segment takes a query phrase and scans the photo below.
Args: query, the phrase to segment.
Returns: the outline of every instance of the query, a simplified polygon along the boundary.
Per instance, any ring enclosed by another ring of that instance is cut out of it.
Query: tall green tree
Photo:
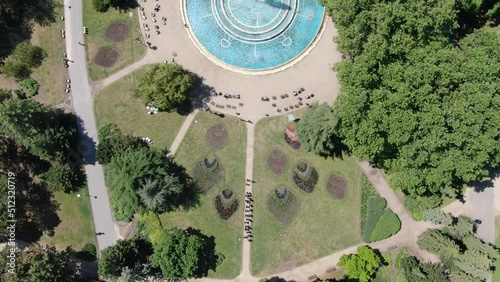
[[[450,226],[453,222],[453,216],[450,214],[443,211],[439,209],[428,209],[423,212],[423,218],[424,220],[432,222],[433,224]]]
[[[447,260],[451,259],[455,257],[459,254],[460,250],[459,246],[450,238],[443,234],[438,230],[433,229],[429,229],[423,233],[419,236],[417,242],[418,246],[422,249],[439,255],[442,259]]]
[[[297,124],[297,135],[302,147],[306,150],[321,155],[327,155],[331,154],[334,148],[334,138],[336,127],[338,120],[333,108],[326,104],[319,104],[315,103],[312,106],[300,120]]]
[[[142,202],[146,208],[158,213],[162,213],[173,209],[174,206],[176,206],[179,200],[178,198],[184,190],[184,186],[176,176],[172,175],[166,175],[162,178],[158,179],[146,178],[141,188],[139,189],[138,194]]]
[[[345,267],[345,271],[347,276],[352,279],[356,279],[362,282],[367,282],[371,280],[378,269],[380,265],[381,260],[380,256],[373,251],[369,246],[359,246],[357,249],[357,254],[342,255],[337,266],[341,266]]]
[[[223,256],[215,251],[215,242],[213,237],[208,237],[197,230],[191,229],[184,230],[175,228],[165,233],[163,233],[154,247],[154,253],[150,258],[153,266],[160,267],[165,278],[174,278],[178,279],[197,278],[203,277],[207,275],[209,270],[213,270],[223,261]]]
[[[188,94],[193,90],[195,79],[195,75],[175,64],[155,64],[150,66],[147,72],[140,78],[138,88],[138,94],[144,98],[146,104],[154,103],[155,106],[161,111],[172,111],[186,104],[189,100]]]
[[[3,60],[3,64],[0,68],[0,72],[9,77],[15,77],[19,79],[27,78],[31,73],[32,69],[36,68],[40,66],[47,55],[45,51],[40,47],[33,45],[28,41],[24,41],[19,43],[9,57],[8,57]]]
[[[99,274],[108,279],[115,279],[121,276],[123,268],[127,267],[131,269],[135,268],[140,262],[140,252],[138,240],[140,239],[134,238],[136,239],[124,240],[119,240],[116,244],[106,248],[102,252],[101,257],[98,264],[99,270]]]

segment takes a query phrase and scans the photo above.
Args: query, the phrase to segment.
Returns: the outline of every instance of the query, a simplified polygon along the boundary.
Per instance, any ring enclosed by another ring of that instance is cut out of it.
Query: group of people
[[[246,192],[245,197],[245,219],[244,224],[245,234],[244,239],[246,239],[250,242],[252,242],[253,238],[251,225],[253,214],[252,216],[253,208],[253,204],[252,193],[250,192]],[[250,181],[248,178],[247,180],[247,184],[248,186]]]
[[[160,29],[159,25],[157,25],[156,12],[159,12],[160,10],[160,6],[159,4],[155,4],[154,8],[154,12],[151,12],[152,19],[153,25],[156,35],[159,35],[160,33],[159,29]],[[141,6],[139,9],[140,9],[141,15],[144,20],[148,19],[147,18],[146,15],[144,11],[144,7]],[[161,21],[163,25],[166,25],[167,18],[163,16],[162,18],[161,16]],[[150,31],[150,29],[147,23],[143,23],[143,26],[146,31]],[[145,35],[146,38],[150,38],[150,36],[147,32]],[[150,47],[150,44],[147,45]]]
[[[286,111],[291,110],[295,108],[297,109],[305,104],[302,102],[303,98],[298,96],[305,91],[305,88],[301,87],[297,89],[292,91],[293,95],[294,96],[298,98],[298,102],[296,104],[292,104],[287,107],[284,107],[283,110]],[[281,108],[278,107],[277,103],[272,103],[273,107],[277,108],[277,112],[280,113],[282,112]],[[261,97],[261,100],[265,102],[271,101],[270,97]],[[280,99],[285,99],[289,97],[289,95],[285,93],[285,94],[280,95]],[[314,93],[312,93],[305,96],[306,100],[314,97]],[[272,100],[277,100],[278,100],[277,96],[272,96]],[[310,107],[310,103],[305,102],[306,106]],[[268,116],[268,113],[264,115]]]

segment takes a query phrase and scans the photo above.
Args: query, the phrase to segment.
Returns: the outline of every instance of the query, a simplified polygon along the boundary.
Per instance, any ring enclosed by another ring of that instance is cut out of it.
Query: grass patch
[[[64,249],[68,246],[72,246],[75,250],[79,251],[86,243],[90,243],[96,245],[95,229],[94,227],[90,202],[90,198],[87,194],[87,188],[83,188],[76,193],[70,194],[59,192],[55,192],[55,199],[60,205],[60,209],[58,212],[61,222],[55,229],[54,237],[49,237],[45,235],[41,237],[39,243],[43,245],[47,244],[55,247],[60,250]],[[77,195],[78,193],[82,196],[78,198]]]
[[[370,236],[370,241],[373,242],[385,239],[390,237],[398,232],[401,228],[401,223],[397,215],[389,209],[386,209],[382,215],[379,219],[373,231]]]
[[[68,73],[62,62],[63,52],[66,52],[65,39],[61,38],[61,30],[64,29],[64,21],[60,21],[60,16],[64,15],[62,6],[55,6],[54,13],[55,22],[43,27],[36,24],[33,25],[33,32],[31,40],[32,43],[39,46],[44,49],[47,55],[41,66],[34,70],[32,74],[32,78],[40,83],[39,96],[37,100],[49,105],[56,105],[63,102],[67,94],[64,92],[66,79],[68,78]],[[63,0],[56,0],[55,3],[63,4]]]
[[[359,226],[360,218],[361,178],[362,174],[353,159],[346,156],[342,159],[326,159],[301,150],[294,150],[287,145],[283,137],[283,133],[289,123],[285,116],[262,119],[257,125],[255,134],[253,179],[257,182],[253,184],[254,208],[254,215],[253,230],[254,240],[251,246],[251,270],[254,276],[264,276],[307,263],[336,251],[360,242],[360,231]],[[269,197],[276,187],[286,187],[297,197],[299,208],[289,224],[285,225],[278,222],[268,209],[267,205]],[[316,189],[309,193],[304,192],[293,183],[293,174],[297,164],[305,161],[315,167],[319,177]],[[344,199],[340,200],[332,198],[325,187],[331,173],[345,176],[349,188]],[[288,165],[281,175],[277,175],[266,165],[270,151],[278,149],[288,156]],[[304,111],[299,111],[296,115],[301,116]]]
[[[85,0],[83,3],[83,23],[88,29],[88,35],[86,35],[86,44],[89,79],[96,80],[102,79],[140,59],[145,53],[146,47],[135,41],[136,36],[142,38],[141,33],[135,30],[139,28],[139,23],[137,9],[133,9],[121,12],[111,7],[107,12],[101,13],[94,11],[91,0]],[[119,54],[116,63],[112,66],[108,68],[100,66],[94,63],[94,58],[100,48],[106,46],[117,50]],[[114,22],[118,22],[127,26],[131,31],[124,40],[120,42],[113,41],[105,36],[106,31]],[[130,12],[133,17],[128,17]]]
[[[117,124],[123,133],[143,137],[149,137],[153,142],[153,146],[160,148],[169,148],[176,136],[185,118],[177,113],[167,113],[163,112],[153,115],[148,115],[143,100],[135,95],[139,77],[147,70],[141,69],[127,76],[104,89],[97,94],[94,100],[94,107],[96,118],[98,128],[110,122]]]
[[[361,214],[360,218],[361,226],[362,237],[364,234],[364,232],[367,215],[368,201],[369,198],[374,197],[379,197],[379,195],[374,188],[372,184],[367,177],[363,174],[362,177],[362,183],[361,204]]]
[[[363,241],[367,243],[371,242],[370,238],[372,233],[376,227],[377,223],[385,210],[386,204],[386,200],[381,197],[372,197],[368,199],[366,224],[364,228],[363,237]]]
[[[209,271],[210,278],[231,279],[237,276],[241,270],[241,242],[243,234],[243,209],[241,205],[232,216],[226,220],[221,219],[213,202],[216,196],[224,189],[231,189],[235,198],[242,202],[244,198],[246,150],[246,129],[243,123],[236,118],[230,117],[221,118],[215,115],[205,112],[199,112],[196,116],[197,123],[192,123],[186,135],[175,156],[176,161],[186,167],[191,174],[198,163],[204,156],[213,155],[224,168],[224,179],[214,187],[201,196],[200,206],[188,211],[178,211],[160,215],[162,225],[167,228],[177,227],[182,228],[193,227],[199,229],[207,236],[214,236],[216,241],[216,249],[225,256],[223,263],[217,267],[216,272]],[[228,139],[225,145],[218,149],[214,149],[209,145],[206,137],[207,129],[216,124],[223,124],[228,133]]]

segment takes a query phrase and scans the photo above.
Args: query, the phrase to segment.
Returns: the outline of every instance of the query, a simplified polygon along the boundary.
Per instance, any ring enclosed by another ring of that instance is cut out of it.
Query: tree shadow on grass
[[[194,87],[194,89],[191,95],[190,94],[192,109],[190,110],[204,109],[208,106],[205,105],[209,102],[212,91],[214,91],[214,88],[208,85],[204,84],[204,80],[203,77],[197,76],[195,80]]]
[[[175,162],[174,157],[169,156],[167,161],[168,163],[168,171],[179,178],[184,187],[183,191],[177,198],[175,202],[174,206],[187,210],[200,206],[200,197],[203,193],[202,189],[201,189],[197,183],[187,172],[185,167]]]

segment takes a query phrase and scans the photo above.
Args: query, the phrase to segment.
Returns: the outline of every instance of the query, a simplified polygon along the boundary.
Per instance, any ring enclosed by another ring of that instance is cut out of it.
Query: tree
[[[138,192],[142,202],[146,208],[158,213],[162,213],[171,210],[178,202],[178,198],[184,190],[184,186],[176,176],[172,175],[165,175],[164,177],[159,179],[155,179],[147,178],[142,186]]]
[[[334,136],[337,123],[338,120],[333,108],[325,104],[319,104],[315,103],[310,110],[309,109],[301,120],[297,124],[297,135],[301,143],[301,146],[306,150],[321,155],[327,155],[331,154],[334,148]]]
[[[64,163],[64,165],[56,161],[51,163],[51,166],[48,171],[42,174],[42,178],[46,181],[48,187],[52,192],[61,191],[68,193],[72,191],[74,187],[76,181],[75,177],[76,177],[75,173],[69,164]]]
[[[108,279],[115,279],[121,276],[123,268],[127,267],[133,269],[140,264],[141,260],[141,250],[139,246],[143,244],[139,238],[135,238],[128,240],[120,240],[114,245],[110,246],[106,248],[102,251],[98,266],[99,270],[99,274]]]
[[[28,41],[23,41],[17,45],[13,52],[3,61],[3,65],[0,70],[4,74],[8,77],[15,77],[19,79],[27,78],[31,73],[32,69],[36,68],[40,66],[47,55],[45,51],[41,48],[35,45],[33,45]]]
[[[93,7],[95,11],[100,12],[105,12],[109,9],[110,5],[110,1],[108,0],[92,0]]]
[[[437,225],[443,225],[450,226],[453,222],[453,217],[451,214],[444,212],[439,209],[428,209],[423,212],[423,218],[425,221],[429,221]]]
[[[462,216],[460,216],[457,220],[455,224],[453,224],[454,235],[461,239],[468,236],[473,235],[474,231],[474,223],[470,220],[472,219]]]
[[[359,246],[357,249],[357,254],[342,255],[337,266],[341,266],[345,267],[345,271],[347,276],[352,279],[356,279],[362,282],[367,282],[371,280],[373,276],[376,272],[380,265],[381,260],[380,256],[373,251],[369,246]]]
[[[39,245],[33,245],[17,254],[17,259],[14,274],[7,273],[9,279],[6,281],[28,281],[39,282],[52,281],[56,282],[75,281],[75,274],[70,270],[69,265],[72,261],[69,249],[61,252],[57,251],[54,247],[47,246],[43,247]]]
[[[487,278],[491,275],[491,268],[493,264],[492,260],[488,258],[485,254],[474,250],[468,250],[459,255],[454,259],[453,264],[458,270],[468,274],[469,275],[475,277],[475,281],[481,281]]]
[[[198,278],[206,276],[209,270],[213,270],[223,261],[223,256],[215,251],[215,242],[213,237],[208,237],[197,230],[191,229],[184,230],[175,228],[161,235],[158,242],[154,245],[154,253],[150,258],[153,266],[160,267],[165,278],[185,279],[190,278]]]
[[[439,255],[442,259],[447,260],[451,259],[455,257],[459,254],[460,249],[458,245],[451,239],[445,235],[444,235],[438,230],[430,229],[419,235],[417,242],[418,246],[422,249]]]
[[[102,139],[99,143],[97,147],[96,156],[96,160],[100,163],[104,165],[109,163],[114,155],[129,149],[135,150],[133,149],[147,148],[148,146],[146,142],[139,138],[129,135],[123,135],[120,133],[118,134],[114,134]]]
[[[12,98],[12,92],[11,90],[1,89],[0,90],[0,105],[4,101],[8,99]]]
[[[472,250],[480,252],[484,254],[490,258],[495,260],[499,258],[499,253],[497,249],[490,245],[481,241],[481,240],[476,237],[472,235],[471,235],[464,237],[462,241],[467,249],[472,251]]]
[[[446,276],[445,272],[445,268],[442,264],[424,263],[420,262],[417,258],[410,256],[403,259],[401,263],[401,270],[403,270],[406,281],[411,282],[425,282],[429,281],[438,282],[445,282],[449,281]]]
[[[139,95],[145,99],[145,104],[152,104],[161,111],[170,111],[177,109],[181,106],[186,104],[189,100],[188,95],[193,89],[195,80],[195,75],[175,64],[153,64],[148,70],[139,80],[138,91]]]

